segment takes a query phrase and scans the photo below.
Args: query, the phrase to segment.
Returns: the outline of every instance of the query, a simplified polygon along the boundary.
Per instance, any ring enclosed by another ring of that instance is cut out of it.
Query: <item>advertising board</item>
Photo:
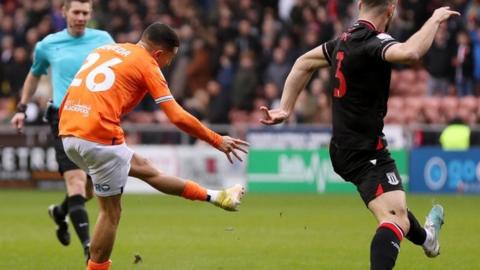
[[[440,148],[428,147],[411,150],[410,159],[410,191],[415,192],[458,193],[480,193],[480,149],[476,148],[465,151],[444,151]]]

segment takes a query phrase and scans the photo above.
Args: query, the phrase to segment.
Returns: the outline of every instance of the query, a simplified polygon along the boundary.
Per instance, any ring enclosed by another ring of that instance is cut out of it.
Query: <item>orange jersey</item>
[[[124,142],[124,133],[120,125],[121,118],[135,107],[144,97],[146,93],[150,94],[158,104],[167,101],[173,100],[172,96],[166,81],[155,60],[144,48],[138,45],[126,43],[122,44],[105,45],[94,50],[87,58],[71,84],[60,108],[60,115],[59,132],[60,136],[73,136],[104,144],[119,144]]]

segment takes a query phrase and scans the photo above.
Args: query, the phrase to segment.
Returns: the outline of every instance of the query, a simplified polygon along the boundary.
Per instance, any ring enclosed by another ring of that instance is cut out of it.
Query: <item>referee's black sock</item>
[[[400,243],[403,237],[403,233],[399,227],[392,223],[385,223],[387,222],[381,224],[378,228],[374,237],[371,243],[371,255],[370,259],[371,265],[371,270],[390,270],[394,267],[398,254],[400,250]]]
[[[61,204],[60,204],[58,208],[56,206],[55,210],[56,208],[59,212],[58,214],[64,217],[65,216],[68,214],[68,194],[67,194]]]
[[[408,217],[410,224],[410,229],[408,233],[406,234],[406,238],[416,245],[422,245],[425,243],[427,236],[425,229],[421,226],[416,218],[410,210],[408,210]]]
[[[70,219],[81,242],[83,247],[87,246],[90,242],[89,229],[89,221],[87,212],[85,208],[85,198],[80,195],[75,195],[68,198],[68,206]]]

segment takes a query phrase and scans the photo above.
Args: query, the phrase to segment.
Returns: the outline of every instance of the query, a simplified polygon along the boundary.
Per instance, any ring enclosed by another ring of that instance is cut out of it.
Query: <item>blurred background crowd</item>
[[[358,11],[355,0],[116,0],[94,0],[94,14],[90,26],[108,31],[117,42],[137,42],[144,27],[155,21],[167,23],[177,30],[181,39],[180,50],[173,64],[164,71],[174,96],[191,113],[206,122],[214,124],[228,124],[247,123],[258,126],[259,107],[263,105],[274,107],[278,105],[285,79],[296,58],[307,51],[335,37],[353,23]],[[396,18],[389,32],[400,41],[404,41],[419,29],[435,8],[446,5],[461,12],[462,16],[454,19],[443,25],[435,38],[434,45],[422,62],[412,67],[396,66],[392,75],[391,94],[386,123],[406,125],[422,123],[444,124],[457,116],[470,124],[479,124],[480,117],[480,0],[400,0]],[[36,43],[47,35],[66,28],[61,14],[62,0],[2,0],[0,8],[0,122],[7,123],[14,111],[24,80],[31,66],[31,55]],[[322,70],[316,74],[300,96],[292,122],[328,124],[331,120],[329,91],[331,83],[328,70]],[[162,123],[168,120],[150,98],[146,98],[137,109],[125,118],[125,122],[142,123]],[[29,120],[33,123],[41,123],[41,113],[49,94],[49,83],[43,83],[38,93]]]

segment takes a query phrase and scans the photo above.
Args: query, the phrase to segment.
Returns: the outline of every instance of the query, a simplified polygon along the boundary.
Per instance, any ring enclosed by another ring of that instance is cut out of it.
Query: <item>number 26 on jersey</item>
[[[97,63],[101,56],[97,53],[90,53],[85,62],[81,67],[76,76],[74,80],[72,81],[71,86],[80,86],[85,78],[85,85],[88,90],[94,92],[108,91],[111,88],[115,81],[115,72],[110,68],[122,62],[122,60],[118,58],[113,58],[103,62],[100,62],[98,65],[83,76],[78,76],[81,72]]]

